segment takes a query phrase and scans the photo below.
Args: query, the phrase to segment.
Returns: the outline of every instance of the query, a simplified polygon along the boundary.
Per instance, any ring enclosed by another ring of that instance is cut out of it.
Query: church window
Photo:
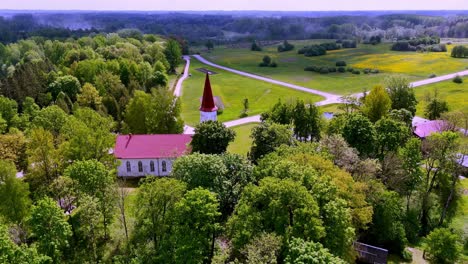
[[[152,160],[150,163],[150,171],[152,172],[156,171],[155,170],[154,162]]]
[[[166,172],[167,171],[166,162],[167,161],[162,161],[162,172]]]
[[[142,163],[140,160],[138,163],[138,168],[139,172],[143,172],[143,168]]]
[[[131,172],[131,165],[129,161],[128,162],[127,160],[126,165],[127,172]]]

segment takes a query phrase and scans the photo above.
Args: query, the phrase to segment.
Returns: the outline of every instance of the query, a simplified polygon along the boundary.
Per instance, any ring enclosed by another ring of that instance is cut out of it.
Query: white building
[[[190,152],[189,145],[191,139],[191,135],[175,134],[165,134],[161,135],[121,135],[117,136],[114,152],[115,156],[120,162],[117,172],[119,177],[142,177],[150,175],[157,176],[165,176],[169,175],[172,169],[172,165],[174,160],[179,157]]]

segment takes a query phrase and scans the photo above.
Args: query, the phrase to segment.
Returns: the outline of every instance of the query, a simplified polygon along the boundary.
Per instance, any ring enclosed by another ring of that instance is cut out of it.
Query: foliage
[[[229,143],[233,141],[236,135],[234,131],[230,128],[226,128],[222,123],[212,120],[201,123],[195,127],[195,133],[190,144],[191,144],[192,148],[192,152],[197,152],[207,154],[220,154],[225,152],[229,144]]]
[[[2,160],[0,160],[0,182],[2,183],[0,186],[0,214],[4,222],[11,224],[16,224],[22,226],[26,218],[29,214],[29,210],[31,205],[31,201],[29,197],[29,192],[28,185],[21,180],[16,178],[16,170],[13,163]]]
[[[249,264],[258,264],[262,263],[269,264],[276,264],[277,262],[282,244],[281,237],[278,236],[272,233],[263,233],[254,238],[250,243],[246,245],[242,252],[246,260],[245,262]]]
[[[283,144],[290,145],[293,141],[292,136],[292,132],[287,125],[275,124],[271,124],[267,122],[262,122],[261,124],[254,128],[253,127],[251,137],[253,141],[252,147],[249,154],[249,158],[254,162],[258,161],[261,158],[265,155],[275,150],[275,149]]]
[[[296,263],[313,264],[323,264],[327,263],[342,264],[347,263],[332,254],[325,248],[319,243],[314,242],[305,240],[298,238],[292,238],[288,244],[288,251],[286,256],[285,263],[290,264]]]
[[[273,232],[278,235],[288,237],[295,236],[314,240],[319,239],[324,236],[325,232],[318,214],[318,206],[316,201],[306,188],[294,181],[289,179],[267,178],[260,181],[258,186],[250,185],[246,187],[232,217],[228,220],[228,232],[232,240],[234,246],[239,249],[250,242],[251,240],[262,232]]]
[[[343,128],[342,134],[343,138],[347,141],[350,146],[356,148],[361,156],[369,156],[373,154],[375,150],[375,144],[377,137],[375,129],[373,125],[368,118],[359,114],[352,114],[348,116],[348,119]]]
[[[262,47],[256,42],[258,41],[253,41],[250,49],[252,50],[250,51],[262,51]]]
[[[295,46],[292,44],[290,44],[287,40],[283,40],[285,41],[280,45],[279,45],[277,49],[279,53],[280,52],[284,52],[288,51],[293,50]]]
[[[52,258],[56,262],[60,262],[64,251],[68,247],[70,238],[72,234],[71,228],[64,218],[63,212],[57,205],[55,201],[47,197],[38,201],[36,206],[33,206],[31,213],[31,217],[29,221],[29,225],[31,229],[33,238],[36,240],[37,246],[39,252]]]
[[[396,151],[399,145],[404,144],[410,136],[410,130],[406,124],[387,118],[383,118],[376,122],[375,127],[377,138],[377,152],[382,158],[384,154],[388,152]]]
[[[100,110],[100,108],[102,104],[102,98],[100,97],[98,92],[96,88],[92,85],[88,83],[85,83],[82,88],[81,93],[77,95],[77,101],[79,105],[83,107],[87,107],[91,108],[95,110]]]
[[[451,56],[455,58],[463,58],[468,57],[468,48],[464,46],[460,45],[456,46],[452,49]]]
[[[392,103],[391,108],[395,110],[404,109],[410,111],[414,116],[416,112],[417,99],[416,101],[414,90],[410,87],[407,79],[403,77],[390,77],[385,80],[385,84]]]
[[[214,249],[214,239],[220,228],[218,221],[220,214],[218,211],[219,204],[215,195],[207,190],[201,188],[197,188],[186,193],[183,198],[176,203],[173,217],[174,225],[173,233],[174,245],[174,251],[173,255],[175,263],[200,263],[204,262],[209,263],[213,257]]]
[[[375,86],[371,91],[365,98],[364,103],[362,110],[365,115],[369,118],[369,120],[375,123],[380,119],[386,115],[387,115],[391,107],[392,102],[389,95],[382,86]]]
[[[446,228],[438,228],[431,232],[427,237],[425,241],[425,249],[430,256],[431,260],[435,263],[455,263],[458,259],[460,255],[462,248],[460,241],[459,235],[455,233],[451,230]]]
[[[26,149],[26,137],[20,132],[12,134],[14,133],[2,135],[0,133],[0,160],[4,160],[11,161],[15,163],[16,168],[21,171],[21,170],[25,171],[28,167],[28,163]]]
[[[463,83],[463,79],[458,75],[457,76],[456,75],[452,81],[455,83],[459,84]]]
[[[56,99],[59,93],[62,92],[66,94],[70,99],[74,100],[76,99],[76,95],[80,92],[81,88],[81,85],[79,81],[76,77],[70,75],[66,75],[64,76],[58,77],[55,81],[48,86],[48,90],[52,95],[53,99]]]
[[[437,89],[435,89],[433,93],[433,95],[429,94],[426,94],[426,96],[425,100],[427,104],[425,110],[425,116],[431,120],[434,120],[439,118],[441,114],[448,111],[448,103],[445,101],[439,98],[439,94]]]
[[[170,73],[175,73],[176,69],[176,68],[182,61],[182,52],[179,44],[176,40],[170,39],[166,42],[166,46],[164,50],[164,53],[168,62],[169,62],[169,69],[168,69]]]

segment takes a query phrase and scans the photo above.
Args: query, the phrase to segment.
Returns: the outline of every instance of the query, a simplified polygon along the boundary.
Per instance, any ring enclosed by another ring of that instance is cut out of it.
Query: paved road
[[[260,115],[254,115],[256,116],[252,116],[235,120],[222,123],[227,127],[230,127],[237,126],[250,123],[257,123],[261,122],[260,117]]]
[[[292,84],[261,76],[241,71],[237,70],[227,67],[216,64],[209,61],[199,55],[193,55],[194,58],[207,65],[227,71],[240,75],[251,78],[263,81],[282,86],[301,91],[322,96],[325,97],[324,104],[329,104],[328,101],[333,102],[339,100],[340,95],[337,95],[305,87]]]
[[[190,61],[190,57],[189,56],[185,56],[183,57],[186,62],[186,64],[183,72],[183,76],[178,80],[176,86],[174,90],[174,94],[176,97],[180,97],[181,96],[182,88],[182,83],[188,78],[189,74]]]

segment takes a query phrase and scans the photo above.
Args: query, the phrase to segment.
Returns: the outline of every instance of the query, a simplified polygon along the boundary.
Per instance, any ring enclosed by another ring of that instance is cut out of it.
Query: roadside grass
[[[241,126],[232,127],[232,128],[236,133],[236,137],[234,141],[229,145],[227,150],[228,152],[246,156],[248,152],[249,152],[253,141],[250,137],[252,129],[258,125],[258,123],[248,123],[250,124],[239,125]]]
[[[383,43],[375,46],[371,45],[359,44],[358,48],[329,51],[326,56],[308,57],[297,54],[297,50],[306,45],[329,42],[333,42],[335,40],[305,40],[303,41],[289,41],[297,47],[291,51],[279,53],[276,45],[266,47],[260,52],[254,52],[246,48],[233,48],[226,46],[217,46],[213,51],[201,53],[206,59],[225,66],[244,71],[315,89],[344,95],[369,90],[374,86],[382,83],[385,77],[391,75],[403,75],[411,81],[426,79],[431,74],[441,75],[464,70],[468,64],[468,59],[456,59],[449,56],[454,45],[447,45],[448,51],[439,53],[399,52],[390,50],[391,43]],[[321,74],[303,71],[305,67],[313,65],[318,66],[334,66],[339,59],[345,61],[348,67],[356,68],[361,70],[365,68],[380,69],[380,74],[363,74],[357,75],[349,73],[337,73]],[[257,66],[266,54],[279,64],[277,68],[263,67]]]
[[[284,87],[245,77],[232,73],[218,69],[209,67],[192,58],[190,68],[190,72],[192,76],[186,79],[183,84],[181,100],[182,104],[182,116],[186,124],[194,125],[199,123],[199,115],[200,100],[202,96],[205,79],[205,75],[194,69],[201,68],[205,68],[218,73],[210,76],[211,84],[214,96],[219,96],[224,104],[225,108],[222,114],[218,115],[218,120],[222,122],[238,119],[243,109],[243,101],[246,97],[249,101],[249,115],[256,115],[266,111],[280,99],[284,100],[300,98],[306,101],[317,102],[324,99],[323,97],[316,95],[298,91]]]
[[[344,111],[338,108],[343,104],[330,104],[328,105],[319,106],[319,108],[323,113],[326,112],[337,113],[341,113]]]
[[[427,94],[433,95],[435,89],[437,89],[440,98],[446,100],[449,106],[449,111],[457,111],[468,112],[468,77],[463,77],[463,83],[459,84],[455,83],[451,80],[441,82],[418,87],[414,88],[416,97],[418,101],[417,110],[416,115],[420,116],[424,116],[424,110],[427,104],[424,100]]]

